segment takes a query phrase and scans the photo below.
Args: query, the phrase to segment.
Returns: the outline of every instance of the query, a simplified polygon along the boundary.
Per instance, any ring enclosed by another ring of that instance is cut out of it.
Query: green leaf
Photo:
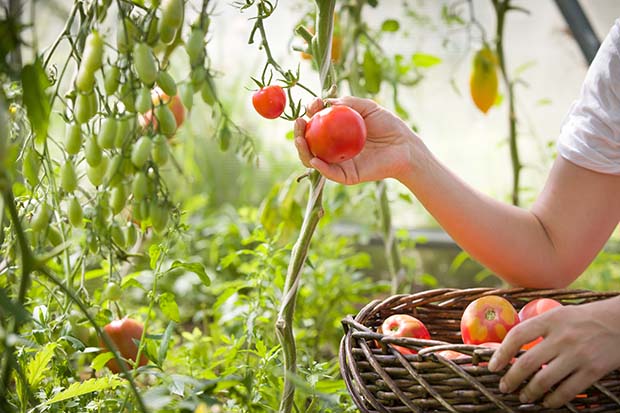
[[[21,79],[23,90],[23,98],[24,104],[27,110],[27,115],[34,133],[35,131],[37,145],[45,142],[47,135],[51,110],[50,100],[45,90],[51,85],[42,65],[41,59],[37,58],[34,63],[24,66],[21,72]]]
[[[167,327],[162,337],[159,349],[158,356],[160,363],[164,362],[168,352],[170,340],[172,335],[174,331],[175,324],[174,322],[170,322]]]
[[[45,402],[47,405],[81,396],[90,393],[103,391],[116,388],[120,386],[124,383],[122,379],[114,376],[106,376],[106,377],[90,379],[82,382],[78,382],[74,383],[64,390],[58,393],[53,397]]]
[[[367,92],[371,94],[376,94],[379,92],[382,79],[382,72],[381,67],[379,63],[373,53],[369,50],[368,48],[364,54],[363,63],[363,70],[365,81],[365,87]]]
[[[109,360],[113,359],[114,357],[113,353],[109,351],[100,354],[95,357],[91,363],[91,368],[96,371],[99,371],[103,369],[103,368]]]
[[[38,351],[33,359],[31,359],[26,368],[26,378],[31,388],[36,388],[41,381],[47,374],[47,367],[53,356],[56,347],[56,343],[49,343]]]
[[[176,304],[175,298],[173,294],[169,292],[164,293],[159,295],[158,299],[160,308],[163,314],[171,320],[176,322],[180,322],[180,316],[177,303]]]
[[[412,56],[412,62],[415,66],[425,68],[431,67],[438,64],[442,61],[439,57],[432,55],[424,53],[414,53]]]
[[[192,272],[197,275],[205,286],[209,286],[211,283],[210,277],[207,274],[204,265],[200,263],[184,262],[177,260],[172,265],[169,269],[181,268],[186,270]]]
[[[424,286],[428,286],[429,287],[434,288],[438,285],[438,281],[437,280],[433,275],[426,273],[425,273],[420,276],[420,281]]]
[[[384,21],[382,25],[381,30],[385,32],[395,32],[399,30],[400,26],[399,22],[397,20],[393,19],[388,19]]]
[[[158,245],[154,244],[149,247],[149,249],[150,265],[151,269],[155,269],[158,260],[161,255],[162,251],[161,247]]]

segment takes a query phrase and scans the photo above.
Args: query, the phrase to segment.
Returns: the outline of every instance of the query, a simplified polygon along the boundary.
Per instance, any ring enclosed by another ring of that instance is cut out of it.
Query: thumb
[[[333,181],[344,184],[346,183],[346,176],[342,168],[337,164],[329,164],[319,158],[315,157],[309,161],[310,165],[320,172],[324,177]]]

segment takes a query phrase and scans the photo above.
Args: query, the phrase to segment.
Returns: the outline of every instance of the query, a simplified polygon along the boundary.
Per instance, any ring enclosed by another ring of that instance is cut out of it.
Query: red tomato
[[[519,313],[519,318],[521,322],[539,315],[554,308],[562,306],[562,304],[555,300],[547,298],[542,298],[540,299],[536,299],[529,302],[523,307]],[[522,346],[522,349],[527,350],[533,347],[542,341],[543,337],[538,337],[538,338],[529,343]]]
[[[163,103],[168,105],[168,106],[174,115],[178,129],[182,125],[185,119],[185,108],[178,95],[171,97],[164,93],[159,87],[155,87],[151,92],[151,99],[154,106],[156,107]],[[139,120],[141,126],[146,129],[153,123],[154,132],[158,130],[158,124],[157,120],[153,115],[153,110],[148,110],[144,115],[140,115]]]
[[[384,335],[394,337],[406,337],[424,339],[430,339],[430,335],[424,324],[416,318],[405,314],[396,314],[385,319],[381,326],[381,330]],[[402,355],[413,354],[417,354],[417,350],[395,345],[393,347],[399,351]]]
[[[468,356],[464,354],[453,350],[443,350],[436,353],[436,354],[448,359],[454,360],[455,359],[464,358]]]
[[[351,108],[347,106],[338,105],[329,107],[322,110],[315,114],[309,121],[306,126],[305,133],[305,138],[311,152],[317,157],[328,163],[339,163],[350,159],[354,157],[363,149],[366,139],[367,134],[366,127],[364,120],[360,114]]]
[[[125,359],[135,361],[137,355],[138,347],[134,340],[138,341],[141,339],[143,331],[143,325],[137,321],[129,318],[124,318],[120,320],[115,320],[105,326],[104,330],[110,337],[112,341],[116,346],[121,356]],[[115,359],[110,359],[106,365],[113,373],[119,373],[122,371]],[[138,366],[146,365],[148,362],[146,355],[142,352]],[[100,346],[109,352],[110,350],[101,339]],[[128,365],[129,369],[132,366]]]
[[[500,343],[504,338],[510,329],[519,323],[518,315],[516,311],[509,301],[501,297],[492,295],[479,298],[470,303],[465,310],[461,319],[460,327],[462,339],[465,344],[478,344],[492,342]]]
[[[268,119],[274,119],[279,117],[284,111],[286,103],[286,95],[282,87],[275,85],[272,85],[262,88],[253,94],[252,98],[252,102],[255,109],[260,115]]]

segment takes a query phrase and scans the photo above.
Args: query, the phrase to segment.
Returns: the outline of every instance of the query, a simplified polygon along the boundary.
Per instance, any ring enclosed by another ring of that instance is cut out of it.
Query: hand
[[[620,367],[620,324],[618,320],[618,314],[620,310],[620,297],[607,300],[575,306],[559,307],[522,323],[511,329],[500,347],[495,353],[489,364],[489,370],[498,371],[505,367],[523,345],[541,336],[545,337],[540,343],[520,356],[500,381],[500,391],[508,393],[518,388],[522,382],[531,377],[528,384],[521,390],[520,397],[521,402],[526,403],[532,402],[545,395],[544,404],[547,408],[558,408],[571,400],[579,393],[609,372]],[[549,394],[551,387],[558,386]]]
[[[305,166],[315,168],[327,178],[340,183],[350,185],[368,181],[375,181],[390,177],[397,178],[411,165],[412,157],[411,142],[415,135],[400,118],[371,100],[349,96],[340,98],[327,100],[332,105],[346,105],[357,111],[364,119],[367,129],[367,139],[363,150],[353,159],[335,164],[329,164],[313,156],[309,150],[304,135],[307,121],[301,118],[296,120],[294,131],[295,143],[300,159]],[[322,100],[317,98],[307,107],[307,114],[311,117],[317,112],[324,108]]]

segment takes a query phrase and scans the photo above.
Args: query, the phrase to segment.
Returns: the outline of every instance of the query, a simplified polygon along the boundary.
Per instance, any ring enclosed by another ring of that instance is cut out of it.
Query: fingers
[[[375,111],[380,109],[380,106],[375,102],[373,100],[355,97],[353,96],[345,96],[339,98],[329,99],[327,100],[329,104],[336,105],[345,105],[350,107],[359,113],[363,118],[367,117]]]
[[[307,167],[311,167],[310,162],[313,156],[309,149],[304,136],[305,132],[306,122],[303,118],[299,118],[295,121],[294,128],[294,141],[298,154],[299,158],[303,164]]]
[[[311,103],[307,105],[306,109],[306,113],[308,117],[311,117],[316,113],[324,108],[324,104],[322,99],[318,98],[315,98]]]
[[[500,348],[496,350],[489,363],[488,369],[493,372],[499,371],[505,367],[519,351],[522,346],[541,336],[545,336],[547,332],[546,323],[540,322],[540,318],[525,321],[512,328],[504,339]],[[549,361],[544,359],[543,363]],[[541,363],[536,368],[540,368]],[[518,360],[515,365],[519,364]],[[519,360],[524,357],[522,356]]]
[[[542,396],[548,392],[555,384],[560,382],[576,368],[575,360],[567,360],[566,358],[558,357],[538,371],[521,392],[520,395],[520,399],[522,403],[529,403],[539,399]],[[574,391],[571,398],[577,393]]]
[[[567,379],[554,391],[544,399],[544,405],[548,408],[558,408],[570,401],[578,394],[600,378],[600,377],[592,375],[586,368],[578,371]]]
[[[341,167],[337,164],[329,164],[320,159],[316,157],[310,160],[310,165],[316,169],[326,178],[336,182],[343,183],[347,183],[346,175]]]

